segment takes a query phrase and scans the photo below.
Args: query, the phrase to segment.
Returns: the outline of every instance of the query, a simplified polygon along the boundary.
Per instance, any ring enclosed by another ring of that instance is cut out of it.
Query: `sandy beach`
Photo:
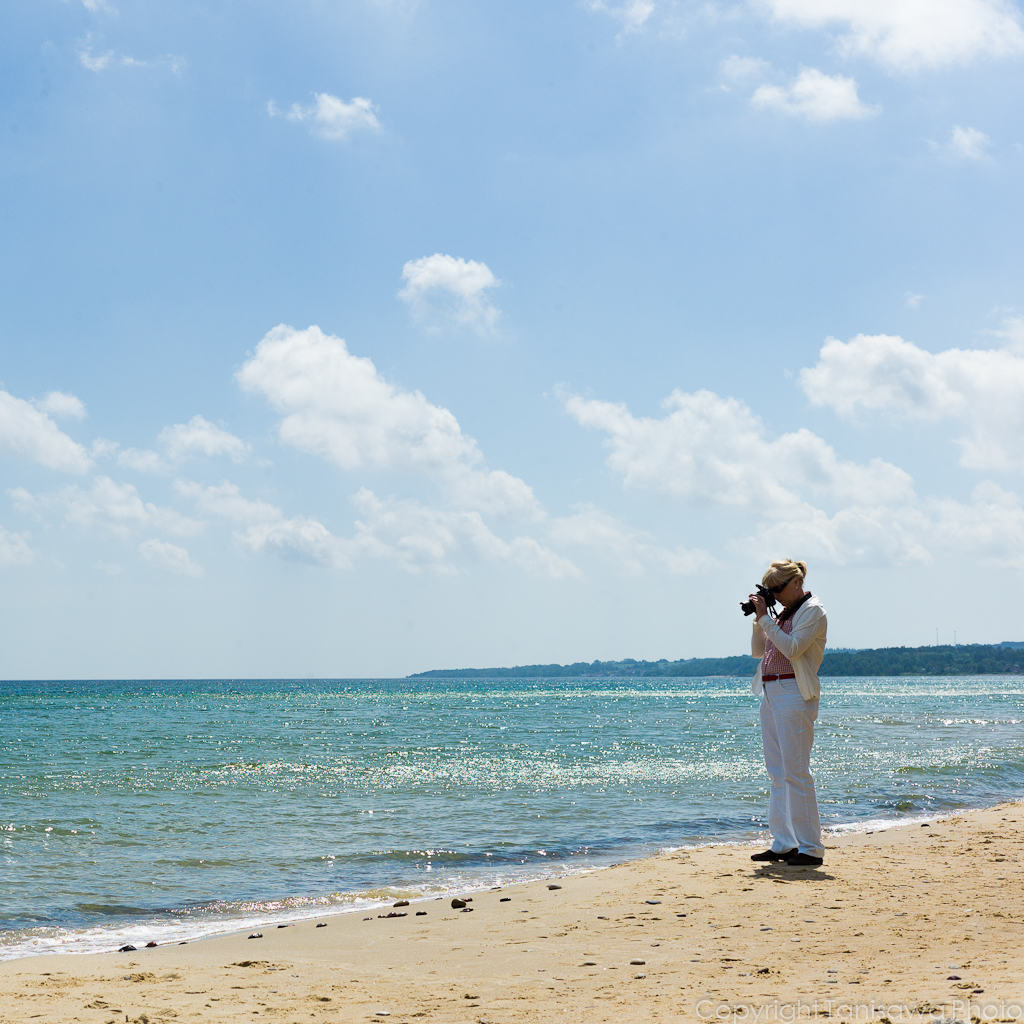
[[[719,1020],[747,1021],[828,1018],[839,1020],[1020,1020],[1024,1001],[1024,890],[1020,859],[1024,842],[1024,803],[1006,803],[994,808],[883,831],[831,838],[821,870],[754,865],[750,846],[709,847],[675,852],[590,873],[471,894],[470,912],[451,908],[450,898],[263,929],[259,939],[246,932],[128,953],[32,957],[0,964],[0,1022],[100,1022],[238,1021],[267,1016],[278,1021],[423,1021],[452,1022]]]

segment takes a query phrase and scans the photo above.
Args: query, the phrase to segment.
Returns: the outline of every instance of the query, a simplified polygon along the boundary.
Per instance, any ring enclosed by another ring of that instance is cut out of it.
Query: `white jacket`
[[[792,633],[786,634],[770,615],[763,615],[753,623],[752,655],[762,659],[757,667],[752,683],[752,693],[759,694],[764,690],[761,677],[765,649],[766,634],[778,650],[791,662],[801,694],[805,700],[812,700],[820,696],[820,685],[817,673],[823,659],[826,644],[827,620],[824,608],[816,597],[812,596],[794,613]]]

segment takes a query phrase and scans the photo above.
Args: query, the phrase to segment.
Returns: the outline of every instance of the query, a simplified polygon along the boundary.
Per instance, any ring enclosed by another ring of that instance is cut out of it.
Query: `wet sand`
[[[818,869],[752,864],[753,846],[729,846],[680,851],[600,871],[471,894],[470,913],[451,908],[449,899],[328,917],[283,928],[270,924],[253,940],[247,932],[127,953],[33,957],[0,964],[0,1022],[88,1022],[281,1021],[549,1022],[714,1020],[787,1022],[831,1017],[835,1021],[1021,1020],[1024,1015],[1024,803],[1017,802],[930,823],[827,840],[825,865]]]

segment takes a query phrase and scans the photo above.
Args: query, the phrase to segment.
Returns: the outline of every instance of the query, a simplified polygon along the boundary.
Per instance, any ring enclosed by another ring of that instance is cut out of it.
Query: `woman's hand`
[[[759,594],[751,594],[749,597],[755,608],[755,619],[758,619],[762,616],[767,614],[767,606],[763,597]]]

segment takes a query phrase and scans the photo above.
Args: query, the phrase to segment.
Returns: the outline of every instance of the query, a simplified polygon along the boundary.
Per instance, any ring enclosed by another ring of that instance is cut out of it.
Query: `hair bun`
[[[786,584],[794,578],[806,579],[807,571],[806,562],[789,559],[777,559],[772,562],[762,579],[762,585],[771,588]]]

